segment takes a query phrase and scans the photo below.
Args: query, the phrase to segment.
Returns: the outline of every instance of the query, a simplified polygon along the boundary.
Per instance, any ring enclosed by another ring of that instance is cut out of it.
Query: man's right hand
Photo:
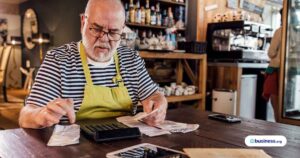
[[[36,117],[37,124],[42,127],[48,127],[53,125],[59,123],[60,120],[62,116],[66,115],[69,119],[70,123],[74,123],[75,121],[75,115],[74,108],[73,99],[63,99],[59,98],[50,102],[44,107],[42,107],[37,114]]]

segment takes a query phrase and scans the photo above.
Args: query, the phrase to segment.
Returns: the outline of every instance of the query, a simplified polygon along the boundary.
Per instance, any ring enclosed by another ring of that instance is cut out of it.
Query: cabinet
[[[149,1],[145,0],[122,0],[125,7],[127,17],[126,24],[128,27],[135,31],[140,38],[145,38],[144,32],[151,32],[155,35],[164,34],[166,29],[172,27],[176,26],[176,34],[181,34],[185,36],[186,26],[186,7],[188,3],[188,0],[153,0]],[[153,59],[172,60],[176,65],[176,79],[177,84],[181,84],[183,80],[183,76],[184,70],[188,74],[188,78],[192,81],[192,84],[198,86],[198,93],[193,95],[177,96],[171,96],[167,97],[168,102],[178,102],[185,101],[198,100],[199,102],[198,107],[203,110],[205,109],[205,102],[206,80],[206,54],[177,53],[169,52],[161,50],[158,52],[143,49],[143,51],[139,51],[140,55],[143,59]],[[138,19],[138,22],[130,20],[134,15],[127,15],[131,13],[129,7],[131,2],[131,11],[133,7],[135,13],[138,8],[143,9],[155,7],[155,14],[161,14],[162,18],[166,16],[170,16],[170,9],[173,14],[174,22],[168,23],[168,25],[164,24],[164,20],[161,21],[161,24],[157,25],[157,24],[154,25],[148,22],[140,22]],[[197,69],[195,73],[193,70],[187,60],[195,60],[197,64]],[[182,25],[174,25],[181,20],[185,26],[181,27],[178,27]],[[170,77],[168,80],[163,79],[163,82],[169,82]],[[148,1],[151,4],[147,4]]]
[[[262,73],[267,67],[269,63],[252,63],[230,62],[232,63],[226,62],[209,62],[208,65],[207,91],[210,92],[214,89],[228,89],[233,90],[237,92],[236,103],[236,115],[243,115],[242,110],[243,112],[243,106],[245,106],[244,102],[249,105],[248,99],[252,97],[257,99],[253,100],[254,101],[255,107],[255,118],[265,120],[266,118],[266,104],[265,100],[261,97],[262,91],[262,87],[264,79]],[[257,74],[257,83],[255,89],[255,91],[252,95],[247,96],[243,96],[242,92],[245,88],[245,90],[248,95],[251,90],[241,86],[250,86],[247,84],[242,83],[243,77],[246,74]],[[244,97],[247,100],[243,100]],[[208,109],[209,107],[211,105],[208,105]],[[257,94],[254,96],[254,93]]]
[[[122,0],[125,7],[126,17],[126,24],[131,30],[135,32],[134,36],[136,36],[138,40],[134,44],[136,49],[141,49],[146,50],[150,49],[154,50],[169,49],[174,49],[176,41],[176,39],[180,39],[185,36],[186,20],[186,9],[187,1],[179,0],[130,0]],[[155,39],[154,42],[149,42],[149,39]],[[157,37],[156,39],[153,37]],[[165,38],[162,37],[165,36]]]
[[[300,46],[299,48],[300,42],[300,30],[299,28],[300,24],[299,20],[300,16],[298,13],[300,10],[300,0],[288,0],[284,2],[283,17],[283,26],[281,52],[280,78],[279,99],[279,122],[297,125],[300,125],[300,103],[299,99],[300,93],[300,86],[299,88],[300,80]]]
[[[161,53],[146,51],[140,51],[140,56],[144,59],[163,59],[176,60],[177,64],[176,71],[176,81],[178,84],[182,82],[183,78],[183,71],[184,71],[188,74],[188,78],[192,81],[192,83],[198,87],[198,93],[194,94],[195,95],[177,96],[173,96],[167,97],[168,102],[178,102],[185,101],[198,100],[198,109],[205,110],[206,85],[207,61],[207,59],[206,54],[202,54],[182,53],[175,53],[159,52]],[[198,70],[194,73],[191,68],[187,60],[196,60],[198,63]]]
[[[187,0],[182,0],[178,1],[172,0],[122,0],[123,3],[125,7],[126,15],[126,25],[138,28],[139,27],[144,27],[156,29],[164,29],[168,27],[170,27],[170,25],[164,25],[163,20],[164,16],[168,16],[170,10],[168,9],[170,8],[173,15],[172,15],[175,21],[181,20],[185,21],[186,8],[187,4]],[[147,18],[148,19],[147,15],[147,11],[149,11],[150,16],[151,16],[152,8],[153,6],[153,11],[159,19],[161,21],[156,23],[156,24],[151,23],[151,17],[150,18],[148,22]],[[142,12],[146,12],[145,15],[140,16],[140,11]],[[181,14],[181,11],[185,11],[183,12]],[[135,10],[132,12],[130,11]],[[158,13],[160,16],[157,15]],[[145,19],[143,20],[140,19]]]

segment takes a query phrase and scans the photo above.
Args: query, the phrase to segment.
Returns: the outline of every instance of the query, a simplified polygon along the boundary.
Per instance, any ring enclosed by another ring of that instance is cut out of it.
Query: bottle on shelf
[[[129,9],[129,21],[130,23],[134,23],[135,21],[135,10],[133,2],[133,0],[130,0]]]
[[[140,24],[141,22],[141,15],[140,2],[141,1],[137,0],[136,6],[135,17],[135,23],[136,23]]]
[[[142,5],[141,10],[141,24],[145,24],[146,22],[146,12],[144,7]]]
[[[160,31],[157,37],[159,40],[160,45],[161,49],[164,49],[165,45],[165,36],[164,36],[162,31]]]
[[[183,37],[181,33],[178,33],[176,39],[177,43],[180,42],[185,42],[186,41],[185,37]]]
[[[140,46],[140,43],[139,32],[137,29],[135,32],[136,36],[135,43],[135,49],[138,50]]]
[[[151,6],[151,25],[156,25],[157,24],[156,20],[157,18],[155,8],[154,6]]]
[[[147,40],[146,33],[145,29],[143,32],[142,30],[142,34],[140,40],[140,45],[139,49],[147,49],[148,47],[146,40]]]
[[[141,41],[145,42],[143,41],[147,38],[146,34],[146,31],[144,31],[146,30],[142,31]]]
[[[163,26],[167,26],[168,24],[168,18],[167,11],[168,10],[164,9],[162,15],[162,22],[163,20],[162,24]]]
[[[176,49],[177,47],[177,43],[176,36],[173,32],[171,35],[172,47],[172,49]]]
[[[147,33],[147,38],[151,38],[152,37],[152,33],[151,28]]]
[[[162,22],[162,15],[160,9],[160,3],[157,3],[156,6],[156,24],[159,26],[161,26]]]
[[[150,7],[149,0],[146,0],[146,4],[145,17],[145,23],[148,25],[150,25],[151,21],[151,12]]]
[[[173,14],[172,9],[170,6],[168,9],[168,23],[167,27],[173,27],[174,25],[174,18]]]
[[[177,21],[175,25],[176,25],[176,28],[181,29],[183,29],[185,24],[184,23],[183,18],[184,20],[184,7],[181,6],[177,8],[177,18],[176,16]]]
[[[129,12],[128,3],[125,3],[125,21],[128,22],[129,22]]]

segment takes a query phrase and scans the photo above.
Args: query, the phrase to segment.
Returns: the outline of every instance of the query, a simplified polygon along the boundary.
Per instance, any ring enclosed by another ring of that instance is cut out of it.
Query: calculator
[[[141,133],[139,129],[135,127],[129,127],[119,122],[114,118],[110,118],[106,119],[86,120],[82,120],[77,123],[80,125],[81,133],[88,138],[93,140],[97,142],[103,142],[117,140],[126,139],[139,138],[141,137]]]

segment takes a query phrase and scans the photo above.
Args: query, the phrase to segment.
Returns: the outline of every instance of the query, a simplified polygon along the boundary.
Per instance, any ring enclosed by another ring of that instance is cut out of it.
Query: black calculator
[[[111,118],[107,119],[87,120],[83,120],[77,123],[80,125],[81,133],[87,137],[97,142],[103,142],[117,140],[135,138],[139,138],[141,137],[141,133],[139,129],[135,127],[129,127],[119,122],[114,118]]]

